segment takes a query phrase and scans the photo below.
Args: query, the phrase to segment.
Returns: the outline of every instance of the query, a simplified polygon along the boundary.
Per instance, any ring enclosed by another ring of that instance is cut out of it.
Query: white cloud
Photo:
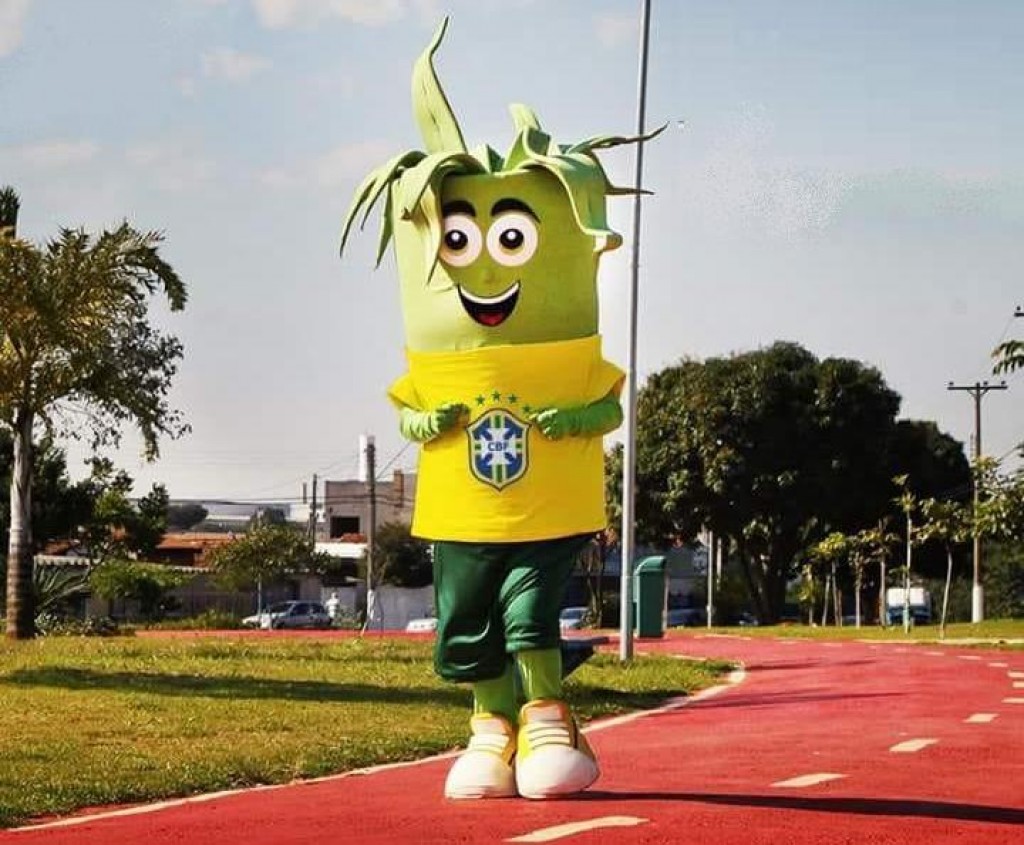
[[[252,0],[253,7],[261,24],[268,29],[280,29],[313,26],[328,19],[335,18],[368,25],[382,25],[404,17],[408,4],[405,0]]]
[[[32,0],[0,0],[0,58],[13,53],[21,44],[23,37],[23,28],[28,15]]]
[[[602,13],[594,17],[594,26],[598,40],[603,46],[610,48],[616,47],[624,43],[631,43],[639,38],[639,21],[635,15],[608,13]]]
[[[210,181],[216,170],[215,164],[211,159],[189,151],[184,145],[168,142],[136,145],[127,149],[125,155],[128,162],[143,173],[154,184],[162,190],[175,193],[196,188]]]
[[[26,145],[16,148],[16,156],[26,163],[32,166],[45,169],[66,167],[87,162],[95,158],[99,150],[98,145],[91,141],[73,141],[53,140]]]
[[[202,61],[202,66],[204,75],[211,78],[221,79],[229,82],[236,83],[248,81],[256,74],[271,67],[270,60],[255,55],[243,53],[228,47],[221,47],[204,54]]]
[[[392,143],[377,140],[353,143],[336,147],[315,161],[311,169],[311,175],[315,183],[322,187],[335,187],[357,180],[361,180],[369,171],[378,166],[394,155],[395,147]]]
[[[182,96],[189,98],[195,97],[198,91],[198,84],[196,79],[191,76],[181,76],[176,81],[177,87]]]
[[[331,190],[341,187],[351,188],[354,182],[359,182],[374,168],[380,165],[394,155],[396,145],[392,142],[373,140],[338,146],[314,159],[290,166],[278,166],[266,169],[257,175],[258,182],[269,189],[284,190],[295,188],[319,188]]]

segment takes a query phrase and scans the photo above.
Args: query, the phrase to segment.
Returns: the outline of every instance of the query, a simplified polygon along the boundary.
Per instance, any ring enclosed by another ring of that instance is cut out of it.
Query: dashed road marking
[[[548,842],[602,828],[629,827],[647,823],[648,819],[629,816],[607,816],[589,820],[564,824],[537,830],[530,833],[504,840],[508,842],[525,843],[537,843]]]
[[[971,661],[979,661],[983,659],[983,658],[977,655],[959,655],[959,659]]]
[[[834,648],[838,648],[842,647],[843,643],[829,642],[825,642],[821,644],[826,647]]]
[[[771,784],[772,787],[783,788],[804,788],[846,777],[846,775],[833,773],[815,773],[796,777],[781,781]]]
[[[1024,679],[1024,672],[1016,671],[1008,671],[1007,676],[1012,679]]]
[[[945,656],[945,652],[935,651],[928,651],[924,652],[927,656],[941,657]]]
[[[992,722],[996,718],[998,714],[992,713],[976,713],[965,719],[965,722],[975,724]]]
[[[1007,668],[1008,664],[1004,662],[990,662],[988,665],[993,668]]]
[[[1015,681],[1012,685],[1014,689],[1024,689],[1024,681]]]
[[[1010,704],[1024,704],[1024,698],[1020,697],[1011,697],[1003,699],[1003,703]]]
[[[938,739],[926,738],[918,739],[904,741],[893,746],[888,750],[893,753],[911,753],[919,751],[929,746],[937,743]]]

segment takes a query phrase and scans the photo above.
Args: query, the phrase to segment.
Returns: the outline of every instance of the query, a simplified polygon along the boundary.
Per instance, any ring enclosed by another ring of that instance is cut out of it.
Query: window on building
[[[346,534],[360,534],[360,521],[358,516],[331,516],[330,521],[330,537],[335,538],[340,537]]]

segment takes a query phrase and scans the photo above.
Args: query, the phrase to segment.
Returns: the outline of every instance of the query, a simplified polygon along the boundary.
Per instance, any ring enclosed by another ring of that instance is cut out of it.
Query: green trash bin
[[[662,637],[664,633],[664,611],[666,599],[666,560],[664,556],[653,556],[644,559],[637,564],[634,571],[634,626],[637,637]]]

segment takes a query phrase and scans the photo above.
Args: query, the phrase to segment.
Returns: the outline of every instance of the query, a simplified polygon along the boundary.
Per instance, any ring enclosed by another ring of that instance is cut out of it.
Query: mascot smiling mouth
[[[461,286],[457,288],[462,305],[470,317],[479,324],[489,327],[495,327],[504,322],[512,313],[517,303],[521,283],[517,281],[501,293],[492,297],[484,297],[471,294]]]

